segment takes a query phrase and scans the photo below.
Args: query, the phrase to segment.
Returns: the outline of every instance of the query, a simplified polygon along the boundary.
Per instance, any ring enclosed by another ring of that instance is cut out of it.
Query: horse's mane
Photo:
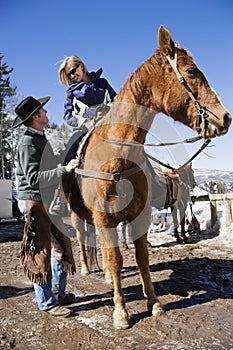
[[[136,95],[137,97],[137,101],[139,96],[143,97],[144,94],[145,80],[148,79],[148,75],[154,74],[156,70],[157,65],[156,64],[157,57],[159,57],[160,56],[155,54],[160,51],[157,49],[154,54],[137,68],[129,77],[123,85],[117,95],[114,101],[120,101],[123,96],[126,96],[130,94],[133,99],[136,100]]]
[[[119,102],[123,99],[128,99],[132,102],[136,102],[137,104],[141,103],[143,106],[149,99],[149,95],[150,91],[147,91],[148,87],[148,81],[150,80],[150,76],[153,76],[159,73],[163,68],[166,63],[167,65],[167,60],[165,61],[161,54],[159,49],[156,49],[152,56],[139,66],[129,77],[123,85],[114,100],[114,101]],[[177,44],[174,46],[181,51],[179,52],[183,52],[187,53],[187,57],[192,59],[191,54],[186,50],[182,48]],[[151,81],[148,88],[152,88],[153,81]]]

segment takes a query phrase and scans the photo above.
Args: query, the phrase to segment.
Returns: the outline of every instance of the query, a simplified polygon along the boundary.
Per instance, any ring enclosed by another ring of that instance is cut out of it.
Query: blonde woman
[[[69,56],[64,59],[59,69],[59,79],[67,88],[64,109],[65,109],[64,118],[67,124],[73,127],[79,127],[86,123],[85,121],[94,117],[96,113],[96,107],[100,105],[107,105],[111,103],[116,95],[115,91],[105,78],[100,77],[103,71],[101,68],[95,72],[89,72],[83,61],[77,56]]]
[[[96,72],[91,72],[89,73],[83,61],[77,56],[70,56],[65,58],[60,66],[58,74],[61,82],[67,87],[65,104],[64,107],[65,110],[63,118],[68,125],[74,128],[75,132],[69,140],[61,161],[65,166],[76,154],[78,144],[88,129],[92,127],[94,118],[96,115],[98,106],[98,117],[102,117],[107,111],[112,101],[116,95],[116,93],[106,79],[100,77],[102,73],[102,69],[100,69]],[[57,215],[65,215],[67,206],[66,200],[64,200],[64,195],[60,184],[55,193],[55,196],[50,207],[50,214]]]

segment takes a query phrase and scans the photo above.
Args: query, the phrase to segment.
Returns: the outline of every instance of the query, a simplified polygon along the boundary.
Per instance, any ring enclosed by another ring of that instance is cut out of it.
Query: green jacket
[[[16,174],[18,182],[19,199],[25,200],[29,199],[30,200],[42,201],[50,202],[53,197],[55,188],[57,187],[62,178],[62,174],[66,174],[65,166],[58,166],[51,146],[46,137],[31,129],[27,129],[19,142],[18,146],[17,155],[18,161]]]

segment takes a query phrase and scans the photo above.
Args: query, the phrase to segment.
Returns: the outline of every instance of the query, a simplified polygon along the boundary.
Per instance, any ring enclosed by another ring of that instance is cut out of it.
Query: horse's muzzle
[[[207,120],[204,121],[204,128],[202,124],[201,125],[201,130],[202,128],[201,135],[201,136],[207,139],[225,135],[228,131],[232,121],[232,118],[230,114],[228,113],[226,113],[223,118],[223,121],[222,126],[216,125]]]
[[[223,118],[225,128],[229,128],[231,124],[232,120],[232,118],[230,114],[228,113],[227,112],[224,116],[224,120]]]

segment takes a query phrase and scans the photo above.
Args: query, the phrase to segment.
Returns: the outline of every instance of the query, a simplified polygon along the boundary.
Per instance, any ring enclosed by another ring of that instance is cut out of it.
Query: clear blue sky
[[[117,92],[130,74],[154,52],[157,47],[157,31],[161,24],[168,29],[174,40],[191,52],[198,66],[202,70],[228,110],[233,114],[233,0],[197,0],[193,1],[175,0],[160,1],[154,0],[106,0],[90,1],[70,0],[66,1],[60,0],[0,0],[0,22],[1,42],[0,51],[4,56],[4,61],[15,70],[11,75],[11,83],[16,86],[20,99],[32,95],[37,98],[49,95],[53,97],[47,106],[50,122],[62,123],[65,88],[58,80],[57,72],[62,59],[66,56],[75,54],[82,58],[90,71],[96,70],[101,67],[104,71],[103,76],[107,78]],[[194,167],[199,168],[233,170],[233,156],[232,152],[233,134],[233,124],[230,132],[221,138],[212,140],[213,147],[207,151],[214,159],[202,154],[195,160]],[[177,128],[185,138],[190,133]]]

